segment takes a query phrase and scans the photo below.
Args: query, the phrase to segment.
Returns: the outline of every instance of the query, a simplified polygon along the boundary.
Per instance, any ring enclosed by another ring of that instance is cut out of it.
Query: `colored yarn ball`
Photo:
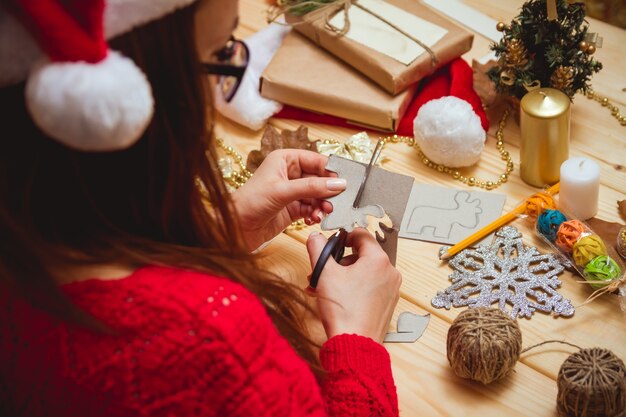
[[[519,358],[522,346],[522,337],[520,329],[516,321],[500,310],[495,308],[478,307],[466,310],[459,314],[453,322],[447,334],[447,356],[450,364],[455,374],[460,377],[467,378],[487,384],[500,379],[507,375],[513,368]]]
[[[609,284],[609,281],[618,278],[621,274],[620,268],[614,260],[608,256],[598,256],[587,264],[584,269],[584,277],[590,284],[592,288],[599,289]],[[591,282],[593,281],[606,281],[604,282]]]
[[[545,236],[550,242],[554,242],[556,240],[557,232],[562,223],[564,223],[567,219],[560,211],[556,210],[547,209],[538,216],[537,223],[537,228],[541,234]]]
[[[590,235],[581,238],[574,244],[572,254],[575,263],[580,266],[584,266],[598,256],[607,255],[607,251],[603,241],[598,235]]]
[[[626,367],[623,361],[612,352],[602,348],[592,348],[590,349],[583,349],[569,356],[560,368],[557,379],[558,392],[557,397],[557,409],[559,417],[602,417],[607,416],[621,417],[626,415]]]
[[[527,215],[533,218],[537,218],[545,209],[549,209],[556,210],[556,204],[554,200],[550,195],[543,193],[537,193],[527,199],[526,203],[525,212]]]
[[[557,235],[555,243],[562,250],[568,253],[572,251],[573,246],[587,229],[583,223],[577,220],[570,220],[562,223],[557,231]]]

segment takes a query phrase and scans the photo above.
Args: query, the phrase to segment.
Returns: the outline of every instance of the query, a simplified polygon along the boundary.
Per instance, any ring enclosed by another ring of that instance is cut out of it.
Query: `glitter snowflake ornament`
[[[565,269],[553,254],[542,254],[534,247],[525,247],[522,241],[522,235],[515,227],[505,226],[498,231],[492,245],[482,245],[473,250],[465,249],[448,262],[454,271],[449,277],[452,283],[444,292],[440,292],[430,301],[435,308],[446,308],[467,306],[472,307],[489,306],[497,302],[499,308],[513,318],[520,317],[530,318],[536,310],[566,317],[574,315],[574,308],[569,300],[562,297],[556,290],[562,283],[556,276]]]

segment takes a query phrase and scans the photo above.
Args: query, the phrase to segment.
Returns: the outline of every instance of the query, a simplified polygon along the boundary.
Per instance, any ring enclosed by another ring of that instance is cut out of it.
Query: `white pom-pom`
[[[454,96],[448,96],[433,100],[424,104],[420,109],[414,121],[414,135],[417,143],[427,158],[436,163],[450,167],[463,167],[473,165],[479,160],[486,138],[486,134],[481,124],[480,119],[473,110],[469,103]]]
[[[140,138],[151,119],[153,112],[154,102],[150,85],[145,76],[133,61],[113,51],[109,51],[108,56],[96,65],[83,62],[63,63],[43,62],[35,67],[29,77],[26,88],[26,96],[28,108],[36,124],[49,135],[70,147],[84,151],[112,151],[127,148]]]

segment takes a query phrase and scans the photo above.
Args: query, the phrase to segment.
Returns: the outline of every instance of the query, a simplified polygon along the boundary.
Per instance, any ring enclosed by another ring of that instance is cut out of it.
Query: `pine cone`
[[[506,42],[505,63],[506,67],[515,69],[520,70],[524,69],[528,63],[527,53],[526,49],[524,45],[520,39],[512,39]]]
[[[570,66],[558,66],[553,73],[550,79],[551,88],[552,87],[563,91],[571,88],[573,81],[574,73],[574,69]]]

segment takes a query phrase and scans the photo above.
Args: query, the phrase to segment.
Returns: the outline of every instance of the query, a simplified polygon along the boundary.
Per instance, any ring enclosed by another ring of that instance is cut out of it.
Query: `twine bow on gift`
[[[384,17],[355,0],[278,0],[275,6],[270,7],[268,11],[268,23],[274,23],[282,14],[292,14],[296,16],[303,16],[313,11],[320,13],[320,16],[324,16],[325,21],[324,25],[326,29],[340,36],[346,35],[350,30],[351,24],[349,11],[352,6],[356,7],[360,9],[383,22],[424,49],[430,56],[432,69],[435,69],[439,61],[434,52],[431,48]],[[344,21],[341,27],[334,25],[331,21],[334,16],[343,10],[344,14]]]

